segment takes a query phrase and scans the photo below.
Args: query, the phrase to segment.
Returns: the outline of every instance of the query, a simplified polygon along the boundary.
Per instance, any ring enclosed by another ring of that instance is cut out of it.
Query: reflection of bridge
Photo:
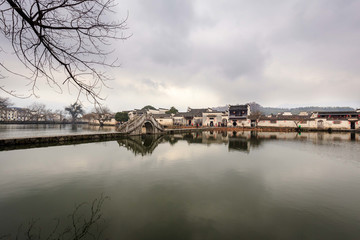
[[[143,133],[150,134],[154,134],[162,132],[164,132],[164,129],[162,125],[156,121],[156,119],[150,114],[142,114],[144,115],[137,116],[125,123],[119,126],[117,130],[118,132],[127,134],[132,135],[140,135]],[[143,128],[145,128],[145,132],[144,133]]]
[[[141,135],[131,136],[121,139],[117,140],[118,144],[123,147],[131,151],[136,155],[151,155],[157,146],[162,143],[168,142],[172,145],[179,141],[186,141],[190,144],[204,144],[208,145],[213,144],[223,144],[228,145],[229,151],[237,151],[250,152],[250,146],[254,140],[252,139],[257,136],[252,136],[248,138],[241,136],[228,136],[227,134],[225,138],[223,133],[216,134],[215,131],[212,135],[212,133],[202,132],[204,133],[185,134],[169,135],[165,134],[157,135]]]
[[[119,145],[131,151],[136,155],[139,154],[143,156],[152,154],[156,147],[162,143],[168,142],[172,145],[176,144],[179,141],[185,141],[191,144],[204,144],[208,145],[215,144],[221,144],[227,146],[229,151],[239,151],[249,153],[251,149],[259,148],[263,143],[265,141],[283,140],[298,141],[304,141],[302,140],[312,141],[316,144],[323,144],[327,142],[338,141],[360,141],[360,135],[352,133],[351,135],[342,133],[336,134],[320,133],[312,132],[299,134],[295,132],[215,132],[199,132],[171,135],[167,134],[155,135],[142,135],[125,137],[117,141]]]
[[[164,137],[164,135],[145,135],[141,136],[133,136],[122,139],[121,139],[117,141],[119,145],[124,147],[132,151],[135,155],[140,154],[143,156],[148,154],[152,154],[152,153],[157,146],[161,143]]]

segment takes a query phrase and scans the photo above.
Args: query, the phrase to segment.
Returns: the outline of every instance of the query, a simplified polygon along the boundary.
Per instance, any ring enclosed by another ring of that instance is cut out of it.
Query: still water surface
[[[135,137],[106,142],[6,151],[0,151],[0,234],[16,234],[20,224],[26,225],[32,219],[37,219],[36,225],[44,234],[55,225],[54,219],[59,219],[61,223],[59,229],[70,223],[68,215],[73,212],[75,205],[85,201],[90,202],[102,193],[110,197],[102,206],[103,217],[99,227],[104,230],[99,239],[287,239],[357,239],[360,235],[360,142],[359,135],[314,133],[261,133],[204,132],[182,135]]]
[[[111,132],[115,131],[115,127],[109,126],[100,127],[98,126],[93,126],[85,124],[79,124],[75,125],[67,124],[0,124],[0,139],[15,138],[27,137],[48,136],[65,135],[84,134],[100,132]]]

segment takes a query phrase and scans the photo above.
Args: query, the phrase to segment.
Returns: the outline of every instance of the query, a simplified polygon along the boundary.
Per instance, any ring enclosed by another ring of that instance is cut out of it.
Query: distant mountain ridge
[[[324,111],[353,111],[356,109],[349,107],[326,107],[310,106],[306,107],[288,108],[265,107],[264,107],[259,104],[255,102],[250,102],[251,111],[254,112],[258,111],[266,115],[272,114],[276,114],[284,112],[290,112],[293,114],[298,114],[301,112],[306,112],[311,113],[309,112]],[[219,111],[224,111],[228,109],[228,105],[224,106],[215,107],[212,109]]]

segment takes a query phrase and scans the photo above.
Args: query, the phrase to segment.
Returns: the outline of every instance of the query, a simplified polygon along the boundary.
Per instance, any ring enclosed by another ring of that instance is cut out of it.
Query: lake
[[[0,152],[0,236],[11,234],[11,240],[19,233],[19,240],[30,227],[33,235],[41,233],[44,240],[57,227],[54,235],[58,236],[69,226],[73,229],[73,218],[78,230],[85,219],[91,215],[91,203],[102,196],[108,196],[99,207],[100,218],[91,230],[92,234],[100,234],[100,239],[327,239],[358,239],[360,233],[360,136],[353,133],[312,133],[218,132],[214,131],[160,136],[136,136],[112,141],[26,149]],[[85,239],[92,239],[89,234]]]
[[[79,124],[75,125],[67,124],[0,124],[0,139],[27,137],[47,136],[66,135],[83,134],[101,132],[114,132],[116,127],[110,126],[104,126],[102,127],[85,124]]]

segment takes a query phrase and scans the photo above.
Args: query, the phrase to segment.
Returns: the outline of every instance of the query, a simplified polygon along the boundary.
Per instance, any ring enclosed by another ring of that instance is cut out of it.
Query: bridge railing
[[[135,116],[134,118],[128,121],[121,125],[117,128],[117,131],[122,132],[124,132],[125,129],[132,125],[142,117],[143,116]]]
[[[162,131],[164,130],[164,127],[152,116],[151,115],[150,120],[154,126],[155,127]]]
[[[142,126],[145,120],[146,116],[145,114],[143,115],[136,121],[130,125],[128,126],[130,127],[128,127],[126,132],[129,133],[133,131]]]
[[[144,115],[138,116],[133,119],[120,127],[118,129],[119,132],[128,133],[129,133],[135,130],[136,128],[141,127],[146,117],[145,113]]]
[[[162,125],[150,114],[142,114],[144,115],[134,117],[131,121],[129,121],[122,125],[118,127],[117,131],[124,133],[130,133],[134,131],[138,128],[141,128],[145,121],[150,121],[153,126],[161,131],[164,131],[164,129]]]

